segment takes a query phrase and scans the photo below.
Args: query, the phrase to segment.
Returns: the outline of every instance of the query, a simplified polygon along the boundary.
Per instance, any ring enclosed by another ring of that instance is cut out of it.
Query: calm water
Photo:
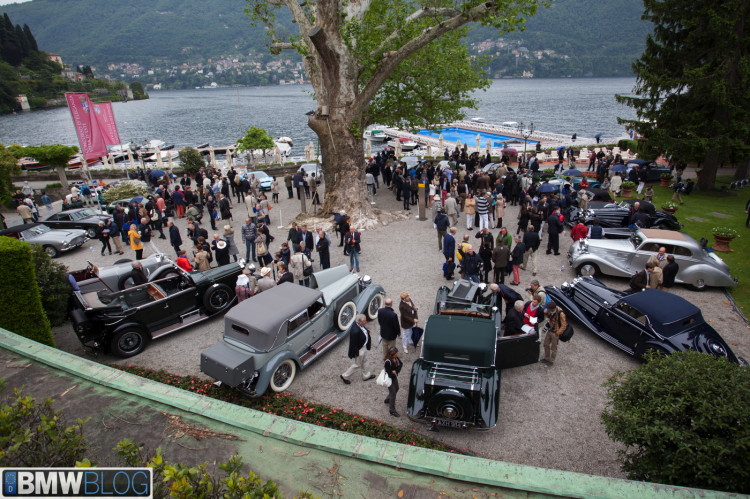
[[[176,146],[197,145],[208,142],[214,145],[228,145],[235,142],[251,125],[265,128],[272,136],[290,136],[296,144],[292,154],[301,155],[303,146],[315,137],[308,127],[305,113],[315,108],[310,86],[278,86],[166,91],[152,91],[150,100],[113,104],[120,135],[123,142],[158,138]],[[630,93],[635,82],[633,78],[607,79],[555,79],[495,80],[487,92],[479,92],[480,103],[478,111],[469,111],[467,117],[481,116],[489,123],[500,123],[504,121],[533,122],[536,130],[589,137],[601,132],[607,137],[618,137],[624,134],[623,127],[617,124],[616,117],[633,117],[632,110],[614,102],[615,93]],[[0,116],[0,143],[31,145],[59,143],[77,145],[77,140],[69,111],[65,108]]]
[[[477,135],[481,136],[480,143],[483,148],[489,138],[492,142],[493,147],[501,147],[506,142],[519,142],[523,143],[523,139],[516,137],[484,132],[471,131],[459,128],[445,128],[438,131],[426,130],[420,130],[418,135],[425,135],[431,137],[438,138],[441,134],[446,141],[455,142],[460,140],[462,144],[468,144],[471,146],[475,145]],[[526,140],[530,147],[537,143],[533,140]]]

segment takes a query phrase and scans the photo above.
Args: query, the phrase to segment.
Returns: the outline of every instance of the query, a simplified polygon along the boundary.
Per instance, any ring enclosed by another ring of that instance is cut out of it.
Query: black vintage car
[[[62,211],[54,214],[45,219],[44,224],[55,229],[81,229],[86,230],[87,237],[94,238],[98,235],[100,221],[106,221],[112,219],[112,216],[98,213],[91,208],[79,208]]]
[[[623,201],[619,203],[603,202],[590,202],[587,210],[581,210],[576,207],[571,207],[565,221],[571,226],[580,222],[589,226],[597,218],[601,226],[605,228],[613,228],[626,227],[630,225],[631,202]],[[679,231],[682,227],[674,215],[664,211],[656,210],[652,204],[645,201],[639,201],[648,216],[646,228],[655,228]]]
[[[659,182],[660,178],[662,174],[672,174],[672,170],[667,166],[658,164],[654,161],[639,159],[632,159],[626,162],[626,166],[629,171],[634,168],[638,170],[639,175],[639,179],[645,177],[645,182]]]
[[[601,338],[631,355],[641,357],[649,350],[665,354],[679,351],[694,350],[726,358],[732,362],[746,364],[744,360],[736,356],[728,345],[714,329],[706,323],[699,308],[677,295],[658,290],[651,289],[631,294],[609,288],[593,277],[576,278],[572,283],[564,283],[561,288],[550,286],[545,288],[547,295],[565,311],[569,318],[573,317]]]
[[[83,292],[74,290],[74,306],[70,314],[76,334],[83,345],[94,350],[103,350],[121,358],[131,357],[142,352],[150,340],[172,333],[226,311],[235,300],[235,286],[237,278],[244,268],[244,261],[203,271],[185,272],[177,267],[165,268],[163,277],[154,279],[147,283],[116,292],[100,291]]]
[[[410,419],[430,425],[434,431],[438,426],[487,430],[496,426],[498,417],[501,374],[500,369],[532,364],[538,362],[539,352],[538,333],[534,330],[526,334],[502,336],[501,308],[496,305],[497,294],[483,294],[485,285],[459,279],[452,288],[441,287],[437,295],[434,313],[427,319],[420,357],[412,367],[407,404],[407,413]]]

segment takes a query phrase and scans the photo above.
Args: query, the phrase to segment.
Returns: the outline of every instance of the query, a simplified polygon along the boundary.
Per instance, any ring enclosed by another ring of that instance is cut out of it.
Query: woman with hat
[[[233,257],[234,261],[237,262],[238,258],[239,251],[235,241],[234,235],[234,231],[231,225],[225,225],[223,238],[226,242],[228,249],[228,254]]]

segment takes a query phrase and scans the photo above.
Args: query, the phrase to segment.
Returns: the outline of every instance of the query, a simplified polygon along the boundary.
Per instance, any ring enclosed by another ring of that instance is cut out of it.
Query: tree
[[[195,173],[197,172],[206,165],[200,152],[196,149],[192,147],[185,147],[179,151],[178,155],[181,166],[187,173]]]
[[[606,383],[608,404],[601,418],[609,438],[626,446],[620,453],[624,470],[630,479],[743,493],[750,492],[750,402],[750,370],[709,354],[690,351],[665,355],[651,355],[647,363],[635,370],[625,373],[617,373]]]
[[[750,3],[740,0],[717,2],[709,0],[644,0],[645,10],[642,18],[653,23],[654,29],[647,39],[646,49],[632,67],[636,75],[635,97],[618,95],[617,100],[637,110],[639,120],[621,120],[646,137],[653,147],[679,161],[700,163],[703,169],[698,184],[701,189],[708,190],[714,187],[717,169],[721,163],[736,160],[747,161],[750,156],[750,123],[747,119],[750,105]]]
[[[248,151],[252,162],[254,159],[254,151],[261,150],[265,159],[267,150],[272,149],[276,146],[273,139],[266,130],[258,127],[251,127],[247,129],[246,135],[238,140],[237,145],[238,145],[237,150],[240,152]]]
[[[20,171],[16,161],[22,156],[17,154],[17,147],[15,150],[11,147],[7,148],[2,144],[0,142],[0,201],[4,204],[9,201],[12,193],[11,191],[12,177]]]
[[[36,282],[39,289],[44,291],[41,294],[42,306],[51,326],[60,326],[68,319],[68,301],[71,289],[68,280],[67,274],[68,268],[64,265],[54,261],[40,244],[32,244],[31,248],[33,261],[35,269]]]
[[[364,195],[364,177],[362,173],[363,144],[361,134],[366,126],[376,122],[387,125],[427,126],[461,117],[461,108],[475,106],[469,92],[488,83],[480,75],[481,68],[470,59],[459,42],[468,23],[479,22],[503,30],[511,30],[524,23],[524,16],[535,13],[538,0],[468,0],[457,3],[447,1],[365,0],[319,0],[313,3],[302,0],[249,0],[247,10],[253,20],[264,24],[272,40],[271,52],[295,48],[301,55],[318,104],[317,110],[308,114],[308,126],[318,135],[326,181],[326,194],[321,213],[337,212],[341,209],[369,214],[370,206]],[[299,36],[283,39],[275,29],[275,11],[283,7],[287,8],[299,30]]]
[[[69,146],[58,144],[52,144],[54,145],[28,146],[25,149],[25,155],[35,158],[40,164],[44,164],[56,168],[62,185],[67,188],[68,182],[66,175],[65,170],[71,157],[77,153],[79,149],[75,146]]]

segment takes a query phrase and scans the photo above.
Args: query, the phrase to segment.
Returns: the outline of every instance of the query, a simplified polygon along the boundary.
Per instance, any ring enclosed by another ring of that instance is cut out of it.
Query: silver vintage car
[[[133,261],[128,259],[122,259],[109,266],[99,267],[89,262],[87,268],[70,272],[72,279],[76,281],[77,291],[84,293],[103,291],[110,292],[121,291],[134,285],[133,281],[128,275],[133,269],[132,265]],[[138,261],[142,264],[144,272],[150,281],[178,274],[175,264],[164,254],[157,253]]]
[[[701,291],[709,287],[724,287],[736,285],[737,280],[732,278],[727,264],[713,252],[709,252],[700,244],[691,237],[681,232],[657,229],[606,229],[604,239],[583,239],[572,244],[567,252],[570,264],[579,275],[595,277],[600,274],[624,277],[629,277],[644,268],[649,258],[657,254],[660,247],[665,247],[667,254],[673,255],[679,267],[675,282],[690,285],[693,289]]]
[[[87,238],[85,230],[75,229],[52,229],[44,224],[32,223],[11,227],[6,229],[0,230],[0,235],[14,238],[34,244],[40,244],[48,255],[53,258],[57,257],[62,252],[68,251],[83,245]]]
[[[304,369],[347,336],[347,331],[359,313],[364,314],[369,320],[375,319],[384,302],[384,291],[382,286],[371,284],[368,276],[361,277],[348,271],[344,265],[314,273],[311,277],[311,288],[288,282],[266,290],[244,301],[231,309],[224,317],[225,327],[223,341],[201,352],[201,372],[250,396],[262,396],[269,388],[275,392],[282,392],[291,385],[298,370]]]

